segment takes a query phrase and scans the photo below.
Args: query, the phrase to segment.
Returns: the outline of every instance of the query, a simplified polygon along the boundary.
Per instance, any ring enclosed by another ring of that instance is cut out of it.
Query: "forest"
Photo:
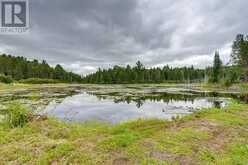
[[[167,65],[162,68],[156,67],[158,68],[146,68],[139,60],[133,68],[129,65],[125,67],[117,66],[112,67],[114,68],[108,69],[100,69],[95,73],[89,75],[83,78],[83,82],[88,83],[104,84],[133,83],[160,83],[164,82],[183,83],[217,82],[221,79],[227,81],[234,82],[238,82],[243,79],[243,69],[237,66],[222,66],[220,69],[220,73],[217,73],[217,79],[213,71],[213,68],[211,67],[204,69],[199,69],[192,67],[194,66],[189,67],[173,68]]]
[[[19,80],[33,78],[48,79],[52,79],[59,80],[62,82],[80,82],[82,77],[74,73],[65,71],[65,69],[60,65],[56,65],[55,68],[51,67],[44,59],[41,63],[37,60],[30,61],[23,57],[18,57],[2,54],[4,55],[0,55],[0,73],[1,75],[10,77],[15,80]]]
[[[205,69],[200,69],[192,67],[180,67],[173,68],[167,65],[162,68],[146,68],[139,60],[134,67],[127,65],[126,67],[118,66],[114,66],[113,68],[105,69],[101,69],[99,68],[97,72],[81,77],[81,76],[71,72],[67,72],[61,65],[56,65],[55,68],[52,67],[45,61],[40,62],[37,60],[30,61],[23,57],[18,57],[2,54],[4,55],[0,55],[0,75],[11,77],[10,78],[21,82],[26,79],[34,78],[55,80],[59,80],[59,82],[66,82],[70,83],[74,82],[81,83],[106,84],[112,84],[139,83],[160,83],[164,82],[185,83],[203,82],[210,81],[217,81],[217,79],[229,80],[233,82],[238,82],[243,79],[243,68],[236,66],[222,66],[218,78],[213,78],[213,68],[209,67]],[[52,81],[44,81],[49,83]],[[39,82],[43,82],[40,79]],[[28,80],[23,82],[29,82]]]

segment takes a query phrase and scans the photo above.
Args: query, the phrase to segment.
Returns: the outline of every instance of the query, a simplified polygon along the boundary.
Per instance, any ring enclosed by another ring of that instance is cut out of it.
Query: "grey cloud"
[[[199,60],[199,66],[203,67],[204,63],[201,62],[200,57],[206,58],[207,57],[212,58],[211,54],[217,49],[221,49],[227,44],[231,43],[237,33],[248,33],[247,23],[248,12],[246,8],[248,1],[244,0],[211,0],[207,1],[187,0],[179,0],[177,1],[169,0],[75,0],[71,1],[65,0],[37,0],[30,1],[31,13],[31,30],[30,34],[18,36],[14,36],[4,35],[0,36],[0,51],[5,51],[14,55],[23,55],[29,58],[45,59],[51,64],[61,63],[69,70],[75,71],[79,73],[88,73],[93,71],[98,67],[102,67],[106,68],[118,64],[122,65],[140,60],[150,67],[162,64],[175,64],[181,60],[191,61],[192,57],[197,56]],[[222,57],[228,57],[226,54]]]

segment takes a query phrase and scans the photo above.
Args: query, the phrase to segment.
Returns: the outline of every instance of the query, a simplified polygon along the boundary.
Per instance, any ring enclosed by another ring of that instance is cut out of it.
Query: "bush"
[[[29,120],[30,115],[31,117],[31,112],[25,107],[22,105],[18,103],[12,103],[11,105],[7,106],[8,107],[4,110],[3,117],[4,115],[3,123],[7,125],[8,127],[12,128],[19,127],[23,127]]]
[[[3,83],[8,84],[13,83],[13,79],[11,77],[3,75],[0,75],[0,82]]]
[[[46,79],[34,78],[30,78],[28,79],[24,79],[19,81],[20,83],[29,84],[50,84],[61,83],[61,81],[52,79]]]
[[[225,79],[223,83],[224,87],[228,87],[227,88],[232,86],[234,82],[230,79]]]

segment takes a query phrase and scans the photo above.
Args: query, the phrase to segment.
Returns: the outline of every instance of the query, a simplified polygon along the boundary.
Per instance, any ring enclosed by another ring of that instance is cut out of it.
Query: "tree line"
[[[126,83],[154,83],[169,82],[182,83],[203,82],[218,83],[223,82],[227,84],[243,81],[248,82],[248,36],[239,33],[233,43],[231,56],[232,58],[232,66],[225,66],[222,62],[218,51],[215,52],[213,66],[202,69],[198,69],[193,67],[189,67],[173,68],[167,65],[162,68],[146,68],[139,60],[133,68],[129,64],[125,67],[119,66],[115,66],[109,69],[98,69],[98,71],[92,74],[88,75],[83,78],[83,83],[109,84]]]
[[[136,66],[132,67],[129,64],[125,67],[117,66],[112,67],[114,68],[106,69],[98,69],[98,71],[83,78],[83,82],[88,83],[115,83],[113,84],[120,83],[158,83],[166,81],[174,82],[178,82],[197,81],[199,82],[203,80],[205,75],[205,71],[200,69],[196,69],[192,66],[193,67],[173,68],[168,66],[168,65],[161,68],[158,67],[149,69],[144,66],[139,60],[136,64]]]
[[[189,67],[173,68],[167,65],[162,68],[156,67],[158,68],[146,68],[139,60],[134,67],[127,65],[126,67],[116,66],[112,68],[108,69],[98,69],[98,71],[83,78],[83,83],[107,84],[130,83],[160,83],[165,82],[182,83],[205,82],[219,82],[220,79],[225,80],[232,82],[239,82],[242,78],[242,72],[243,74],[242,68],[236,66],[232,66],[226,67],[216,65],[214,68],[210,67],[203,69],[199,69],[192,67],[194,66]]]
[[[81,82],[81,76],[78,75],[74,73],[65,71],[65,69],[60,65],[56,65],[53,69],[44,59],[41,63],[37,60],[30,61],[23,57],[17,57],[9,55],[3,54],[1,55],[0,56],[0,74],[6,76],[12,77],[14,80],[18,80],[31,78],[50,79],[60,80],[62,82]]]

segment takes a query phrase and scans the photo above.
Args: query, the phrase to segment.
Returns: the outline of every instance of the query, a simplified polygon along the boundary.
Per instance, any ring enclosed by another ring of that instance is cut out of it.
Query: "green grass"
[[[23,127],[28,121],[31,116],[29,115],[31,114],[29,110],[25,107],[21,105],[18,103],[12,103],[12,104],[7,106],[5,109],[1,110],[2,111],[2,115],[1,113],[3,119],[0,122],[1,124],[11,128],[19,127]]]
[[[222,164],[228,165],[237,164],[246,165],[248,162],[248,109],[248,105],[235,103],[232,103],[229,107],[223,110],[215,109],[206,109],[184,118],[175,120],[170,122],[161,120],[140,120],[127,122],[112,126],[107,124],[92,122],[81,124],[70,124],[58,121],[54,119],[36,120],[27,123],[21,127],[17,127],[11,128],[0,125],[0,164],[49,164],[53,163],[62,164],[142,164]]]
[[[240,83],[239,86],[242,92],[243,91],[245,91],[243,90],[248,91],[248,83]]]

